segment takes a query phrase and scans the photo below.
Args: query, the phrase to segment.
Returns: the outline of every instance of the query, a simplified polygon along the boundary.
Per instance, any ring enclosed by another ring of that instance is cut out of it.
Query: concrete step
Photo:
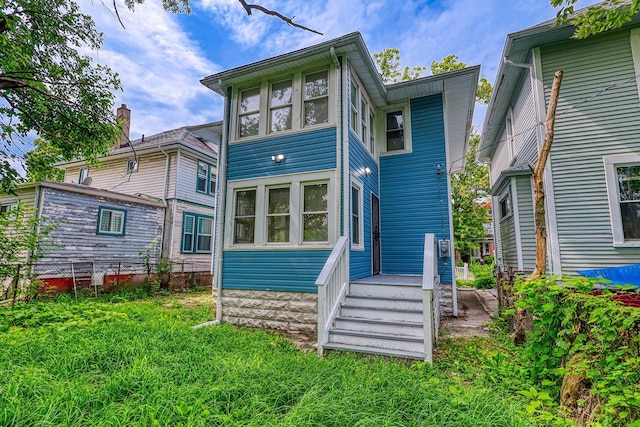
[[[341,330],[347,331],[364,332],[388,335],[394,338],[399,337],[412,337],[422,339],[424,335],[422,322],[396,321],[390,321],[374,319],[369,319],[340,316],[335,318],[335,328]]]
[[[410,299],[417,300],[422,299],[422,287],[418,285],[400,284],[383,284],[361,283],[350,283],[350,288],[349,295],[356,296],[395,299]]]
[[[366,296],[360,296],[348,295],[345,301],[345,305],[353,307],[382,308],[405,310],[415,310],[422,311],[422,298],[414,299],[404,299],[382,298]]]
[[[369,347],[335,343],[328,343],[323,346],[325,349],[347,351],[369,354],[403,358],[412,359],[424,360],[424,352],[416,352],[397,350],[392,350],[380,348],[373,348]]]
[[[423,314],[420,304],[420,309],[412,309],[414,310],[379,307],[372,307],[356,306],[350,305],[348,300],[346,304],[342,305],[340,312],[341,316],[366,319],[402,322],[423,322]]]
[[[412,337],[370,332],[352,331],[340,329],[334,329],[329,332],[328,343],[343,344],[369,348],[373,351],[377,349],[401,351],[420,353],[424,351],[424,343],[423,338]]]

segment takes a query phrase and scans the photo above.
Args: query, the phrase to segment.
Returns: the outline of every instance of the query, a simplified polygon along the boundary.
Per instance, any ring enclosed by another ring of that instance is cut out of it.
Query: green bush
[[[624,306],[611,299],[612,293],[606,289],[594,295],[593,280],[582,278],[565,279],[560,285],[555,277],[534,281],[518,281],[515,286],[517,295],[521,298],[516,304],[517,308],[527,310],[532,319],[532,329],[529,333],[525,349],[529,373],[534,380],[551,385],[551,394],[557,396],[564,377],[569,374],[575,377],[583,376],[591,387],[584,397],[578,400],[584,408],[586,399],[596,399],[597,412],[589,415],[595,417],[596,426],[640,425],[636,422],[629,423],[640,418],[640,309]]]
[[[489,275],[485,276],[477,276],[473,282],[473,286],[478,289],[491,289],[495,287],[496,285],[496,280],[494,276],[492,275]]]

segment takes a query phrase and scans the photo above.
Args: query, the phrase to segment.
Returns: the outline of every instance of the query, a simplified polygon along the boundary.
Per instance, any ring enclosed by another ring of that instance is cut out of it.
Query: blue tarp
[[[583,276],[591,278],[602,278],[611,282],[607,284],[616,285],[633,285],[640,289],[640,264],[635,264],[631,265],[628,265],[608,268],[576,271],[577,273]]]

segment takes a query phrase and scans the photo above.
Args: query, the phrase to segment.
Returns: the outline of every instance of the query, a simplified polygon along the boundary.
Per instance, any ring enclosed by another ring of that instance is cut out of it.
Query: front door
[[[380,221],[379,198],[373,193],[371,198],[372,208],[372,225],[371,223],[372,231],[372,267],[373,265],[372,272],[373,275],[380,274],[381,257],[380,234]]]

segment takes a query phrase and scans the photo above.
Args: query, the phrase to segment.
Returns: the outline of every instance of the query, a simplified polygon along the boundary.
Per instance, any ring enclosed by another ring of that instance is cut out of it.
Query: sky
[[[556,10],[551,7],[548,0],[306,0],[249,0],[289,16],[295,16],[294,21],[324,34],[318,35],[289,26],[281,20],[256,11],[249,17],[237,0],[192,0],[192,13],[175,15],[162,10],[160,0],[149,0],[129,11],[122,0],[115,0],[124,29],[114,14],[112,2],[101,0],[78,0],[83,12],[92,15],[99,30],[104,33],[104,47],[93,55],[96,61],[109,66],[119,74],[125,90],[117,94],[116,107],[123,103],[132,110],[131,139],[187,125],[195,125],[222,119],[222,98],[202,85],[199,80],[211,74],[326,41],[354,31],[361,32],[371,54],[389,47],[399,48],[403,66],[430,66],[431,62],[453,53],[469,65],[481,64],[481,75],[493,83],[507,34],[555,17]],[[479,131],[486,108],[476,103],[474,125]],[[596,1],[581,1],[580,6],[590,5]]]

